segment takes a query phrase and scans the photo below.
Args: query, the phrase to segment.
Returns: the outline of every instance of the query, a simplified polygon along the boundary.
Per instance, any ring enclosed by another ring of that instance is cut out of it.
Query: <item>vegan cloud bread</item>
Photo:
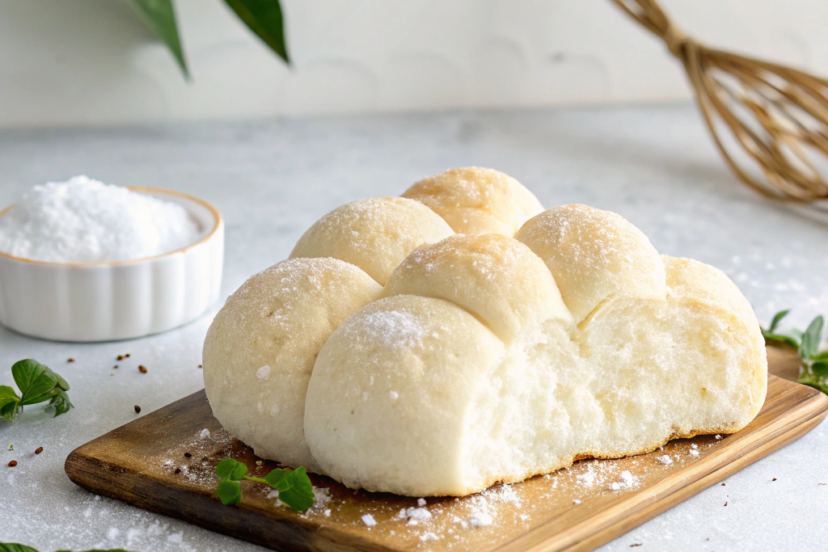
[[[252,447],[257,455],[330,476],[350,487],[415,496],[468,495],[500,481],[513,482],[562,468],[583,457],[611,458],[650,452],[672,438],[738,431],[756,416],[765,398],[767,371],[764,343],[753,311],[736,286],[721,271],[697,261],[660,256],[644,234],[619,215],[577,204],[543,210],[536,198],[514,179],[491,169],[468,168],[451,170],[413,185],[403,197],[356,201],[333,211],[307,230],[288,259],[254,276],[227,300],[208,331],[203,354],[205,387],[215,416],[228,431]]]

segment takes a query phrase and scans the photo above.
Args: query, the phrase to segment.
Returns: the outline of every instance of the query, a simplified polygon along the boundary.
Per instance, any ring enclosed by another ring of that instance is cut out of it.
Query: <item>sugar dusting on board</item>
[[[480,493],[460,498],[414,498],[398,497],[388,500],[372,500],[371,494],[342,488],[328,479],[312,475],[314,503],[306,512],[296,512],[281,501],[278,492],[264,485],[244,487],[245,496],[260,495],[282,513],[329,527],[345,526],[375,535],[380,543],[386,538],[401,539],[409,549],[427,550],[437,544],[447,548],[461,550],[471,542],[498,538],[506,528],[517,526],[527,530],[548,517],[550,507],[559,512],[561,508],[583,508],[584,504],[606,495],[616,495],[639,490],[662,478],[667,471],[696,461],[707,449],[721,444],[721,436],[698,438],[690,442],[684,440],[668,443],[651,454],[617,460],[582,460],[570,467],[533,479],[544,481],[541,494],[523,492],[523,485],[532,485],[531,481],[515,485],[497,484]],[[202,429],[197,429],[183,442],[166,452],[162,466],[164,470],[197,486],[213,490],[217,482],[214,472],[216,463],[228,455],[242,459],[236,440],[223,429],[213,430],[209,439],[201,439]],[[266,461],[246,462],[254,475],[261,477],[267,473]],[[364,497],[355,501],[355,494]]]
[[[139,259],[164,254],[184,248],[198,241],[200,233],[198,227],[182,206],[119,186],[109,185],[80,175],[65,182],[53,182],[34,187],[17,206],[0,218],[0,251],[22,258],[50,262],[109,262]]]

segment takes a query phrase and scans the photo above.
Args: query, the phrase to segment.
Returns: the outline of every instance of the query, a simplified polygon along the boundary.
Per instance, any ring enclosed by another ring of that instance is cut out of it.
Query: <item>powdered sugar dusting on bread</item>
[[[383,286],[392,271],[416,247],[425,243],[433,243],[453,233],[450,227],[435,213],[420,203],[409,199],[383,197],[359,200],[344,205],[325,215],[300,238],[291,254],[291,258],[311,258],[328,257],[340,259],[358,266]]]
[[[422,345],[422,340],[427,334],[426,330],[422,327],[415,316],[405,311],[376,311],[364,314],[361,318],[359,326],[353,326],[349,328],[358,329],[360,334],[367,333],[379,339],[383,346],[395,349],[414,348]]]

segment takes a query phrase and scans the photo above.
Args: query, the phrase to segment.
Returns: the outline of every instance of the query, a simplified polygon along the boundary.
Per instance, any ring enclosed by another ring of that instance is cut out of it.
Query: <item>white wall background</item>
[[[123,0],[0,0],[0,127],[37,126],[241,118],[349,112],[540,106],[561,104],[675,100],[690,97],[682,71],[656,40],[619,12],[609,0],[284,0],[293,67],[288,69],[238,21],[221,0],[177,0],[177,12],[193,80],[185,82],[167,51],[157,42]],[[664,6],[687,31],[715,44],[828,73],[828,3],[823,0],[664,0]]]

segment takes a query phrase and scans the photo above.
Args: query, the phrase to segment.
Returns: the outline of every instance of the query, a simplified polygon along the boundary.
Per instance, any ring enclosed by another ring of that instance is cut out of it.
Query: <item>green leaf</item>
[[[216,492],[223,505],[230,505],[238,503],[241,499],[241,487],[239,482],[235,481],[225,481],[220,482],[217,487]]]
[[[811,358],[811,360],[818,361],[828,361],[828,351],[826,351],[818,353]]]
[[[0,543],[0,552],[39,552],[35,548],[25,545],[14,543]]]
[[[0,543],[0,552],[38,552],[37,550],[31,547],[25,545],[14,543]]]
[[[284,481],[287,474],[287,470],[277,468],[274,469],[263,478],[271,487],[276,488],[280,483]]]
[[[799,350],[800,344],[798,340],[793,337],[782,334],[775,334],[767,333],[763,331],[763,336],[766,341],[772,341],[782,343],[791,347],[795,349]]]
[[[16,404],[20,402],[20,397],[17,395],[12,387],[3,385],[5,386],[0,386],[0,411],[7,405],[12,403]]]
[[[46,366],[33,359],[26,359],[16,362],[12,367],[12,374],[16,384],[20,391],[23,400],[27,395],[32,396],[36,396],[30,392],[36,384],[46,372],[47,368]],[[56,379],[47,376],[45,380],[40,381],[37,386],[38,391],[35,395],[40,395],[46,392],[54,386]],[[45,382],[51,379],[54,380],[51,385],[45,387]]]
[[[37,550],[31,547],[25,545],[14,543],[0,543],[0,552],[38,552]]]
[[[219,478],[223,480],[227,480],[231,479],[234,471],[239,463],[238,461],[232,458],[226,458],[218,463],[215,470],[216,474]]]
[[[818,354],[821,340],[821,336],[824,322],[821,315],[815,318],[809,325],[802,337],[802,342],[800,348],[800,356],[805,359],[809,359]]]
[[[8,403],[4,406],[0,408],[0,418],[4,419],[9,422],[14,423],[19,417],[22,412],[23,408],[16,402],[12,403]]]
[[[277,488],[279,491],[279,499],[290,507],[300,511],[305,511],[313,505],[314,494],[312,488],[312,484],[303,467],[300,467],[292,471],[288,470],[284,478],[277,483]]]
[[[779,312],[774,315],[770,325],[768,329],[768,333],[773,333],[780,321],[788,315],[791,309],[787,309]]]
[[[285,41],[283,13],[279,0],[225,0],[226,4],[236,13],[241,20],[281,58],[288,64],[290,63]]]
[[[58,374],[53,372],[53,373],[57,380],[57,386],[64,391],[69,391],[70,387],[68,383],[65,379]]]
[[[824,378],[828,377],[828,362],[824,361],[818,361],[811,364],[811,369],[814,375],[820,378]]]
[[[157,36],[167,47],[177,62],[185,78],[189,80],[190,77],[176,21],[175,11],[172,0],[128,0],[134,9],[138,12]]]
[[[60,388],[50,401],[48,407],[54,408],[55,412],[54,418],[69,411],[74,406],[69,399],[68,394]]]
[[[248,469],[246,465],[241,462],[237,462],[237,463],[233,470],[231,475],[231,479],[236,480],[241,480],[247,473]]]

